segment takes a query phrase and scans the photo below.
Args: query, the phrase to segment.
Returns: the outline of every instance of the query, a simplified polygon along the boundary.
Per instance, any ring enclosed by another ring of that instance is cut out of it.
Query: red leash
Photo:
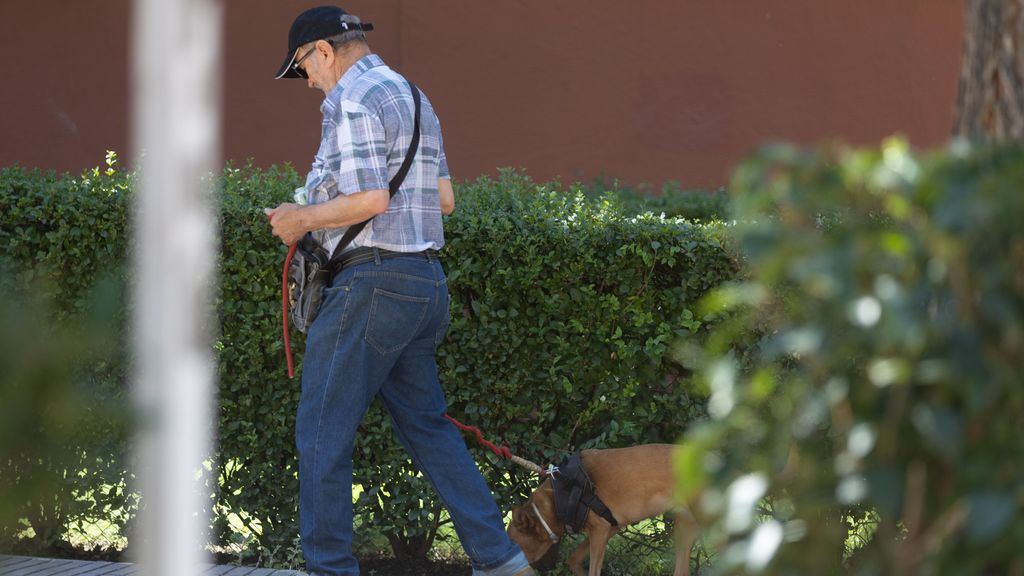
[[[282,274],[282,320],[283,338],[289,378],[294,378],[294,372],[293,359],[290,344],[290,339],[288,327],[289,297],[288,276],[290,265],[297,247],[297,242],[290,246],[284,264]],[[272,214],[266,214],[268,222],[272,222]]]
[[[463,424],[446,413],[444,417],[455,425],[459,430],[472,432],[480,443],[491,450],[492,452],[500,457],[511,460],[515,463],[539,474],[542,478],[547,475],[547,471],[534,463],[514,455],[507,446],[498,446],[493,443],[486,440],[479,428]]]
[[[512,454],[510,450],[507,446],[498,446],[493,443],[486,440],[479,428],[472,426],[465,425],[460,422],[449,415],[445,413],[444,417],[451,422],[458,428],[463,431],[472,432],[480,443],[491,450],[497,456],[507,459],[511,458]]]
[[[294,378],[294,370],[288,326],[289,296],[288,275],[291,262],[297,247],[297,243],[290,246],[284,265],[282,276],[282,316],[283,338],[289,378]]]

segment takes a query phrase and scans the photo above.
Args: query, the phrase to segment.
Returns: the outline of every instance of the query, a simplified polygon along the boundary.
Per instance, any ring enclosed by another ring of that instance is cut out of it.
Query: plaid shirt
[[[323,120],[320,147],[306,180],[307,196],[310,204],[325,202],[341,194],[346,195],[377,189],[389,189],[389,181],[401,167],[412,138],[415,107],[409,86],[403,77],[386,66],[379,56],[370,54],[357,61],[342,77],[321,105]],[[439,121],[428,99],[421,92],[421,119],[419,148],[408,173],[398,192],[391,199],[387,211],[374,217],[345,250],[363,246],[372,246],[401,252],[415,252],[430,248],[440,249],[444,243],[438,184],[438,178],[449,178]],[[347,228],[334,228],[315,231],[314,235],[331,254]]]

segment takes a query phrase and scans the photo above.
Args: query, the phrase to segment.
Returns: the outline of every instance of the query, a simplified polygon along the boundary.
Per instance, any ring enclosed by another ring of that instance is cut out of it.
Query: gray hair
[[[332,36],[325,39],[334,46],[336,50],[352,42],[359,42],[366,43],[366,38],[365,33],[360,29],[356,28],[337,35]],[[358,25],[362,22],[359,17],[350,14],[346,14],[341,17],[342,24]]]

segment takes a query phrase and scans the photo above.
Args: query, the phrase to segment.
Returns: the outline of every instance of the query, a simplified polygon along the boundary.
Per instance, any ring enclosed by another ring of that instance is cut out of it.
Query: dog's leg
[[[587,576],[583,568],[583,561],[588,555],[590,551],[589,546],[589,537],[585,537],[579,545],[574,550],[568,559],[568,562],[570,569],[574,576]]]
[[[603,563],[603,559],[609,539],[618,531],[618,526],[611,526],[604,523],[599,526],[591,526],[588,533],[588,538],[590,542],[589,549],[589,554],[590,558],[589,565],[588,576],[600,576]]]
[[[700,526],[690,512],[686,510],[681,510],[675,514],[675,524],[676,556],[676,564],[673,576],[689,576],[690,572],[690,563],[692,548],[699,534]]]

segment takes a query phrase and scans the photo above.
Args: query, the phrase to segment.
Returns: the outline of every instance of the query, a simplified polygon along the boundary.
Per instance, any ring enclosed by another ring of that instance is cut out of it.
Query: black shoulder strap
[[[414,129],[410,145],[403,162],[397,173],[389,182],[389,197],[393,197],[397,192],[404,181],[419,147],[421,110],[421,98],[419,90],[412,82],[407,80],[411,91],[415,106]],[[332,261],[362,230],[372,218],[349,227],[333,251],[331,257]]]

